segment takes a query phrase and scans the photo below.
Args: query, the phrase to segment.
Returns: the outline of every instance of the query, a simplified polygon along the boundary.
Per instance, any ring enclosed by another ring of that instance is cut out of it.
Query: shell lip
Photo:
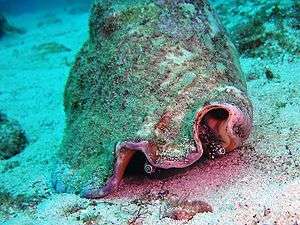
[[[183,168],[188,166],[192,164],[200,158],[202,154],[195,149],[186,156],[188,157],[181,159],[183,160],[175,159],[164,159],[157,154],[158,150],[158,148],[155,143],[151,142],[153,141],[148,141],[144,140],[144,141],[135,142],[131,141],[126,141],[120,144],[116,147],[116,150],[117,154],[123,150],[124,149],[130,149],[134,151],[141,151],[145,156],[148,161],[149,164],[156,168],[166,169],[175,168]]]
[[[159,150],[157,146],[154,142],[146,140],[132,141],[125,141],[120,143],[116,146],[116,150],[117,154],[124,149],[130,149],[134,151],[141,151],[145,156],[148,161],[153,167],[165,169],[176,168],[183,168],[188,166],[200,159],[203,154],[203,149],[199,127],[201,126],[202,119],[204,118],[206,114],[215,109],[222,109],[228,111],[228,117],[224,123],[222,128],[222,132],[226,135],[225,139],[225,146],[226,152],[232,151],[234,149],[240,146],[245,139],[249,136],[252,126],[251,119],[243,112],[237,107],[231,104],[227,103],[212,103],[204,106],[196,113],[194,122],[193,127],[193,135],[194,141],[196,146],[186,157],[181,160],[177,159],[169,159],[161,157],[157,154]]]
[[[193,126],[193,135],[196,147],[182,160],[174,159],[172,160],[160,157],[158,154],[159,149],[155,143],[147,140],[125,141],[117,144],[116,149],[117,160],[114,167],[114,171],[112,177],[110,177],[104,187],[93,189],[92,187],[88,187],[82,191],[81,196],[88,198],[100,198],[104,197],[117,189],[122,179],[128,164],[132,158],[133,154],[137,151],[141,151],[143,153],[151,166],[150,170],[157,168],[167,169],[172,168],[183,168],[188,166],[200,159],[204,151],[201,136],[201,127],[205,118],[212,110],[219,109],[225,110],[228,113],[226,118],[222,120],[220,119],[208,118],[210,124],[209,125],[216,129],[220,133],[220,137],[224,139],[224,147],[226,151],[231,151],[241,145],[242,141],[246,139],[249,136],[252,126],[251,118],[237,107],[228,103],[213,103],[204,105],[196,114]]]

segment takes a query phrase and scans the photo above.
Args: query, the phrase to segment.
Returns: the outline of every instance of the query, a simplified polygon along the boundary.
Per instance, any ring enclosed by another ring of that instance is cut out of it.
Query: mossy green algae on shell
[[[133,5],[131,1],[94,1],[89,22],[90,36],[78,54],[65,88],[65,96],[66,127],[63,142],[59,152],[60,164],[59,170],[54,175],[54,185],[58,191],[79,192],[87,186],[103,187],[108,178],[113,175],[113,169],[117,157],[116,146],[128,141],[135,143],[145,141],[155,147],[155,162],[162,167],[168,167],[165,162],[183,162],[195,149],[193,129],[196,114],[203,106],[215,102],[235,105],[251,120],[251,105],[246,95],[245,80],[241,72],[236,51],[210,5],[206,1],[162,0],[154,1],[138,0]],[[243,126],[244,132],[246,137],[249,131]]]

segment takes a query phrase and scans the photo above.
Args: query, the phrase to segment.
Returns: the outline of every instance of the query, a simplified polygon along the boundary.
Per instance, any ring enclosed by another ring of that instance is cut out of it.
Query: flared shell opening
[[[211,149],[216,148],[223,148],[226,152],[230,152],[240,146],[243,140],[247,138],[250,132],[251,125],[250,120],[239,108],[233,105],[224,103],[225,104],[214,104],[208,105],[203,108],[197,113],[195,121],[193,130],[194,138],[198,152],[204,153],[208,153]]]
[[[193,127],[193,134],[196,145],[196,151],[192,151],[183,161],[172,160],[161,160],[156,153],[158,150],[156,144],[149,141],[144,141],[134,142],[128,141],[121,143],[116,147],[117,155],[117,159],[115,163],[113,175],[112,175],[103,188],[90,189],[90,187],[82,191],[82,196],[89,198],[101,198],[114,191],[118,186],[124,175],[129,163],[132,163],[133,156],[138,152],[145,155],[144,159],[148,161],[144,168],[147,173],[152,173],[156,167],[165,169],[172,168],[182,168],[190,165],[196,161],[206,152],[212,150],[215,148],[221,148],[228,152],[233,150],[239,146],[249,135],[251,128],[251,119],[237,107],[230,104],[225,103],[223,104],[213,104],[207,105],[202,108],[196,113]]]

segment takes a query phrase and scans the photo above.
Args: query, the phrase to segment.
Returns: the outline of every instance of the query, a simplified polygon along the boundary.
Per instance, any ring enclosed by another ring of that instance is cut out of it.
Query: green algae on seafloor
[[[63,52],[67,52],[71,51],[71,49],[67,47],[62,44],[54,42],[46,42],[48,43],[43,43],[35,46],[34,45],[32,49],[42,56],[50,54],[55,54]]]
[[[24,29],[18,28],[10,24],[5,16],[1,14],[3,12],[0,12],[0,37],[1,39],[4,35],[9,34],[24,34],[26,31]]]
[[[195,1],[195,3],[182,3],[139,0],[133,6],[132,2],[122,1],[109,2],[103,1],[94,1],[89,22],[90,36],[81,49],[72,68],[65,88],[64,99],[66,118],[66,128],[59,156],[63,169],[56,174],[55,183],[57,190],[77,193],[90,184],[101,188],[113,172],[113,166],[116,158],[115,149],[117,144],[124,141],[152,140],[159,145],[170,146],[159,153],[161,157],[173,160],[182,160],[190,154],[194,145],[192,137],[193,115],[208,101],[219,101],[240,105],[242,110],[246,104],[245,113],[251,117],[249,102],[244,105],[240,101],[248,102],[246,95],[245,79],[241,72],[238,60],[238,56],[233,45],[228,39],[225,32],[210,6],[206,1]],[[173,116],[164,134],[155,133],[155,126],[167,111],[172,111]],[[227,87],[233,87],[242,93],[231,96],[226,92],[233,89]],[[199,14],[198,10],[203,10],[203,14]]]
[[[13,213],[14,214],[19,211],[23,211],[33,209],[43,198],[44,197],[36,195],[28,196],[21,194],[14,196],[9,192],[3,190],[5,189],[1,187],[0,196],[0,220],[4,218],[10,217]]]
[[[241,54],[252,57],[270,58],[286,52],[293,55],[300,55],[300,51],[299,34],[300,36],[299,21],[300,9],[298,1],[291,1],[287,3],[283,1],[269,1],[262,4],[258,1],[248,2],[242,2],[224,3],[232,5],[230,7],[225,7],[223,4],[218,6],[217,8],[225,24],[226,23],[231,24],[229,30]],[[230,14],[237,16],[242,17],[241,21],[232,25],[232,16]],[[236,11],[237,7],[243,7],[247,10],[252,10],[249,13]],[[245,4],[252,4],[253,7],[246,7]],[[229,8],[229,12],[224,11],[225,9],[228,11]]]

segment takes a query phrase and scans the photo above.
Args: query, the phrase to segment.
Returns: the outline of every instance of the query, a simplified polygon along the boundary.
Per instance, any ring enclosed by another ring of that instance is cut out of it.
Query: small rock
[[[202,213],[213,212],[213,208],[208,203],[201,201],[195,201],[197,200],[191,201],[185,200],[169,199],[166,203],[164,207],[163,213],[163,217],[167,217],[176,220],[190,220],[198,213]]]
[[[276,78],[279,78],[279,76],[272,71],[270,67],[266,66],[265,69],[265,73],[266,77],[268,80],[272,80]]]
[[[9,33],[24,34],[25,32],[25,30],[24,29],[18,28],[14,26],[9,23],[6,17],[0,13],[0,38],[6,34]]]
[[[17,154],[21,152],[25,147],[27,143],[27,139],[26,138],[25,133],[17,121],[9,119],[8,119],[6,115],[2,113],[0,113],[0,160],[7,159],[8,159]]]

